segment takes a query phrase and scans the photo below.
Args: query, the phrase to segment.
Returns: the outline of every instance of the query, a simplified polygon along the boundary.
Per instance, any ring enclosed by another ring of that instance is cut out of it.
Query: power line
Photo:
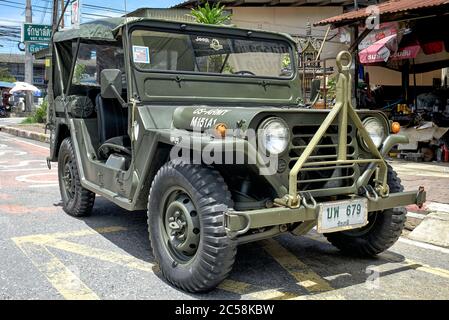
[[[47,12],[49,8],[50,1],[44,1],[45,5],[45,11],[42,16],[40,22],[42,24],[44,22]]]

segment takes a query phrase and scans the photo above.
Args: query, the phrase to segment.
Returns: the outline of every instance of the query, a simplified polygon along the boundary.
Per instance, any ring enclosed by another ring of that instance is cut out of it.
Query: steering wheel
[[[239,70],[241,71],[233,72],[233,74],[238,74],[242,75],[247,74],[251,75],[256,76],[256,74],[250,71],[246,70]]]

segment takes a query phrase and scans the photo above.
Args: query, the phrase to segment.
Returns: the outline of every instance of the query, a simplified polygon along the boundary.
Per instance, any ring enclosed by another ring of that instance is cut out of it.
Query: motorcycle
[[[2,118],[7,116],[7,112],[5,107],[4,106],[0,106],[0,117]]]

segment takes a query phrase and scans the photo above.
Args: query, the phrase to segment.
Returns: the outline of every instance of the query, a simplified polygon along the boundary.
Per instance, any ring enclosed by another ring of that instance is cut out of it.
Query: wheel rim
[[[68,201],[68,202],[73,200],[74,199],[75,191],[75,181],[74,176],[73,167],[69,158],[70,157],[65,157],[64,160],[62,170],[62,178],[64,194],[65,194]]]
[[[197,210],[190,196],[183,190],[179,188],[175,188],[166,193],[162,218],[162,232],[166,246],[173,259],[179,263],[187,263],[193,259],[197,252],[200,240],[200,224]]]

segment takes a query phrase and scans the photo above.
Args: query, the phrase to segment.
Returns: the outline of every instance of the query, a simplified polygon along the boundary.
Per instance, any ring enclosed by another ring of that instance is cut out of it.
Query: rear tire
[[[81,183],[74,150],[71,139],[68,136],[61,144],[58,157],[58,173],[59,185],[63,206],[63,210],[68,214],[75,217],[82,217],[90,215],[95,201],[95,193],[92,192],[82,187]]]
[[[149,233],[154,256],[164,277],[173,285],[183,290],[191,292],[203,292],[212,290],[227,277],[231,270],[235,260],[236,250],[236,242],[227,236],[223,224],[223,215],[225,211],[233,206],[230,193],[221,175],[215,170],[198,165],[189,165],[179,162],[169,162],[160,169],[155,177],[150,191],[148,209],[148,217]]]
[[[368,225],[362,228],[348,231],[324,234],[329,242],[346,254],[367,257],[376,255],[390,248],[399,238],[403,230],[406,219],[406,210],[402,207],[384,210],[383,212],[376,212],[369,215],[369,221]],[[404,191],[400,179],[392,168],[388,165],[388,184],[390,189],[390,193],[396,193]]]

